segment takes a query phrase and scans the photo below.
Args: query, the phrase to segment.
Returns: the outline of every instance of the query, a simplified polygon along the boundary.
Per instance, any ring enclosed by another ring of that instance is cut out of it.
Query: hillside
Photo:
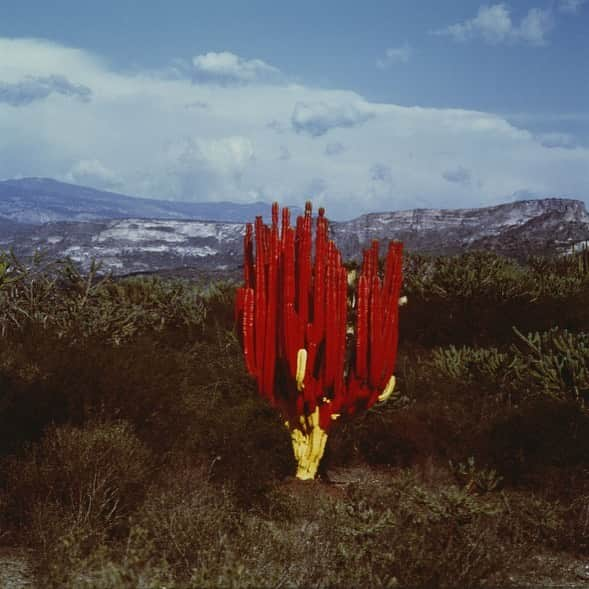
[[[331,235],[346,258],[359,260],[362,250],[374,239],[384,240],[401,239],[408,251],[449,255],[474,250],[488,250],[522,259],[529,255],[562,253],[570,250],[572,244],[581,244],[589,238],[589,216],[582,201],[553,198],[549,199],[521,201],[485,208],[446,210],[423,209],[367,214],[347,222],[333,222],[330,226]],[[24,226],[4,221],[5,228],[0,235],[0,249],[14,248],[18,255],[26,256],[35,250],[42,250],[52,257],[69,257],[87,269],[93,258],[101,261],[104,268],[118,274],[187,269],[191,271],[234,274],[241,265],[242,241],[245,226],[243,222],[132,218],[70,222],[66,221]]]

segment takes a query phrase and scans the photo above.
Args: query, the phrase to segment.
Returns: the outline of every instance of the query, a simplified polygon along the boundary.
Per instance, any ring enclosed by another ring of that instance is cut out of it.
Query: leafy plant
[[[498,489],[504,477],[499,476],[495,469],[477,468],[475,464],[475,458],[471,456],[466,463],[462,462],[455,463],[449,460],[449,466],[457,481],[468,492],[488,493]]]
[[[589,402],[589,335],[584,333],[573,333],[558,328],[542,333],[531,333],[525,336],[517,329],[513,329],[519,340],[520,346],[514,346],[515,351],[524,362],[515,368],[516,374],[521,384],[526,383],[530,393],[534,395],[545,395],[554,399],[573,401],[583,409],[587,409]]]

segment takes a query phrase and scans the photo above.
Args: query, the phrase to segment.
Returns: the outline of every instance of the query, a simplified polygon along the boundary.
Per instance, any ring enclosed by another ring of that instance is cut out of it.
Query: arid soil
[[[31,562],[31,553],[25,550],[6,547],[0,547],[0,588],[5,589],[20,589],[22,588],[33,589],[37,586],[34,581]]]

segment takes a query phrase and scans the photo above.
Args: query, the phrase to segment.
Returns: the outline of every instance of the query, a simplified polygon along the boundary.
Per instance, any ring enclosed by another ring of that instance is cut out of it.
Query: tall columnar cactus
[[[355,295],[348,300],[349,277],[337,248],[328,238],[328,224],[321,207],[318,212],[314,245],[312,234],[312,206],[307,202],[304,215],[297,218],[296,227],[291,227],[289,209],[283,209],[280,228],[278,203],[273,204],[271,226],[265,225],[259,216],[254,225],[247,224],[244,242],[244,286],[237,291],[236,313],[247,369],[256,379],[260,394],[281,412],[290,431],[300,479],[314,479],[332,421],[343,415],[351,415],[389,397],[395,385],[394,371],[398,337],[398,308],[402,274],[402,243],[390,242],[382,281],[378,271],[378,241],[365,251]]]

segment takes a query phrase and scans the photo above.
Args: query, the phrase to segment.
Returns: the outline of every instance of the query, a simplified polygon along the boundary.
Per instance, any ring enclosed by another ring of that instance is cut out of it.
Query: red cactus
[[[351,357],[346,363],[347,312],[348,306],[348,275],[336,246],[328,237],[328,224],[321,207],[317,218],[313,261],[312,208],[308,201],[303,216],[297,217],[296,230],[291,227],[288,209],[282,210],[282,227],[278,227],[279,211],[277,202],[272,205],[272,224],[267,227],[259,216],[255,223],[255,257],[252,239],[252,224],[247,224],[244,242],[244,286],[237,291],[236,312],[247,369],[257,380],[259,393],[281,412],[292,431],[298,429],[305,434],[309,427],[318,427],[327,433],[333,419],[342,414],[352,414],[375,403],[391,379],[395,364],[398,334],[398,305],[402,276],[402,243],[391,242],[388,249],[383,282],[378,273],[378,241],[365,251],[357,288],[355,340]],[[296,382],[298,355],[301,348],[307,351],[302,382]],[[317,423],[310,425],[313,414]]]

